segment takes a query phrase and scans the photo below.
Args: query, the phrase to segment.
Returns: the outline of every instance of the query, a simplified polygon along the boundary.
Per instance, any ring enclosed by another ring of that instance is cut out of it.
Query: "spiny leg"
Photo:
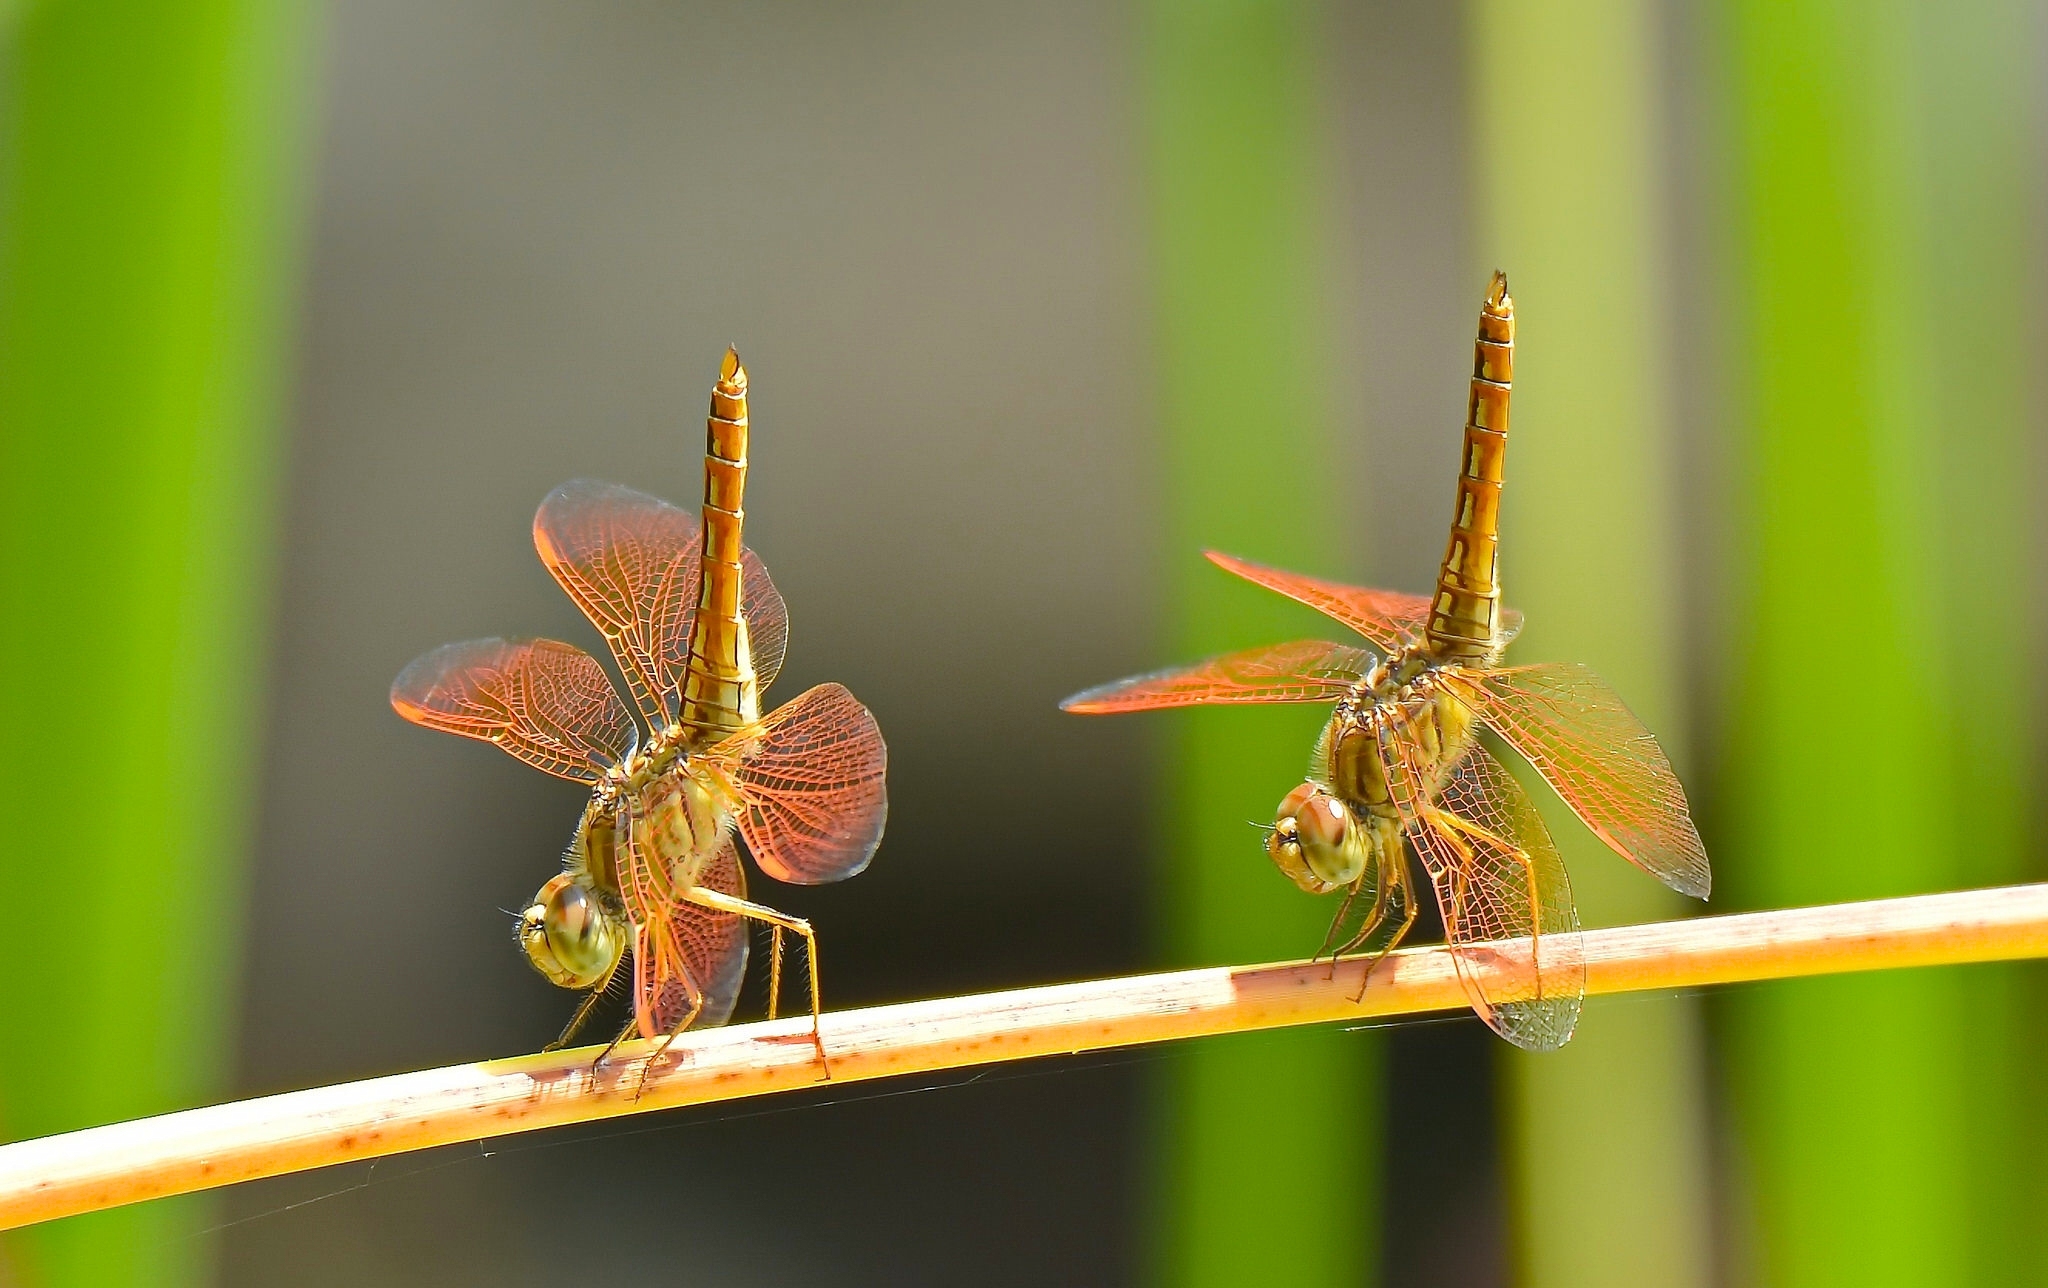
[[[1405,875],[1399,882],[1403,891],[1401,903],[1404,914],[1399,925],[1384,945],[1371,956],[1361,982],[1361,988],[1353,1001],[1362,1001],[1371,974],[1385,958],[1402,943],[1418,918],[1419,906],[1412,893],[1407,891]]]
[[[1320,959],[1324,953],[1329,951],[1337,936],[1350,907],[1356,899],[1361,882],[1355,882],[1348,887],[1322,943],[1310,959],[1311,964]],[[1333,978],[1337,963],[1336,958],[1342,954],[1332,954],[1330,974]]]
[[[1382,872],[1376,890],[1373,904],[1359,931],[1336,950],[1334,956],[1340,958],[1365,943],[1385,922],[1390,895],[1398,883],[1389,883]]]
[[[565,1048],[587,1021],[597,1004],[608,990],[617,973],[622,955],[620,960],[615,960],[603,979],[589,990],[560,1035],[541,1049],[544,1053]]]
[[[1361,979],[1361,987],[1353,1002],[1362,1001],[1371,976],[1380,963],[1401,943],[1412,928],[1418,916],[1419,906],[1407,884],[1407,863],[1404,855],[1387,869],[1386,889],[1398,892],[1403,914],[1400,924],[1384,945],[1369,958],[1366,969]]]
[[[637,1019],[629,1019],[619,1032],[597,1057],[592,1066],[593,1072],[603,1067],[609,1060],[618,1047],[637,1032]]]
[[[807,921],[749,901],[700,885],[682,892],[682,897],[701,906],[765,922],[774,928],[785,929],[801,937],[805,942],[808,961],[813,1040],[820,1062],[829,1080],[830,1068],[822,1040],[820,971],[815,933]]]
[[[684,1017],[670,1028],[643,1062],[633,1099],[638,1100],[643,1092],[646,1079],[651,1068],[660,1061],[674,1041],[701,1016],[705,1003],[704,992],[685,974],[683,981],[690,992],[691,1002],[690,1009]]]
[[[777,1019],[778,1010],[783,948],[783,927],[774,924],[771,928],[771,973],[767,1011],[767,1019],[772,1020]]]

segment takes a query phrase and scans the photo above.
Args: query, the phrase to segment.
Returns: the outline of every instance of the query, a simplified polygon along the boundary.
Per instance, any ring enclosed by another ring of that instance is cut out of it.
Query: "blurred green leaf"
[[[2025,598],[2028,312],[2018,266],[2035,260],[2029,175],[2037,171],[2031,17],[2024,6],[1849,5],[1801,0],[1729,9],[1734,349],[1744,387],[1737,562],[1748,583],[1738,611],[1725,785],[1731,889],[1747,904],[1795,904],[1932,890],[2020,877],[2031,612]],[[1976,968],[1763,986],[1730,999],[1733,1088],[1745,1136],[1760,1282],[1794,1286],[2039,1282],[2039,1265],[2013,1255],[2033,1158],[2019,1154],[2018,968]]]
[[[218,1093],[229,1067],[258,738],[279,418],[304,149],[311,8],[300,0],[199,0],[183,5],[78,0],[17,12],[8,48],[0,242],[0,507],[6,612],[0,666],[8,687],[0,793],[10,833],[16,984],[0,992],[0,1129],[13,1139],[172,1109]],[[14,1235],[6,1249],[24,1283],[59,1286],[193,1283],[204,1273],[203,1204],[151,1204]]]
[[[1167,543],[1161,554],[1169,602],[1171,660],[1331,629],[1201,560],[1204,546],[1324,573],[1342,573],[1328,423],[1325,312],[1317,290],[1329,252],[1320,130],[1329,118],[1316,51],[1320,12],[1271,0],[1228,0],[1222,3],[1153,3],[1147,10],[1150,165]],[[1380,1078],[1373,1040],[1327,1029],[1205,1043],[1174,1054],[1160,1107],[1154,1281],[1177,1285],[1324,1285],[1369,1279],[1375,1259],[1373,1204]],[[1303,895],[1268,862],[1252,821],[1270,821],[1279,800],[1304,775],[1320,710],[1242,708],[1154,715],[1165,743],[1163,854],[1172,865],[1157,871],[1165,948],[1175,963],[1215,963],[1307,955],[1319,943],[1335,905]]]
[[[1503,590],[1530,622],[1509,659],[1585,661],[1612,682],[1685,767],[1677,622],[1680,524],[1669,328],[1699,326],[1703,315],[1669,290],[1661,192],[1664,102],[1654,7],[1639,0],[1599,0],[1565,7],[1482,3],[1470,26],[1480,261],[1472,276],[1475,305],[1487,268],[1507,269],[1518,311],[1516,389],[1503,521]],[[1683,997],[1592,999],[1570,1045],[1542,1056],[1502,1049],[1515,1228],[1523,1282],[1543,1288],[1703,1287],[1711,1281],[1712,1223],[1702,1041],[1697,1002]],[[1699,908],[1613,855],[1537,781],[1531,787],[1565,854],[1584,924],[1609,925],[1671,917]]]

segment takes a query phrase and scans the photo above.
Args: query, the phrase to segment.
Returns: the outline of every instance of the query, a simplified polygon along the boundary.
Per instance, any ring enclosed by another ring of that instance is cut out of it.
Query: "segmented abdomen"
[[[710,745],[757,716],[758,700],[750,647],[741,613],[742,592],[741,565],[748,444],[747,374],[730,348],[722,362],[721,377],[713,391],[707,423],[700,594],[693,623],[679,721],[695,746]]]
[[[1497,562],[1499,501],[1509,420],[1514,330],[1513,306],[1504,272],[1496,272],[1480,316],[1453,520],[1425,636],[1433,654],[1442,660],[1491,660],[1499,654],[1500,595]]]

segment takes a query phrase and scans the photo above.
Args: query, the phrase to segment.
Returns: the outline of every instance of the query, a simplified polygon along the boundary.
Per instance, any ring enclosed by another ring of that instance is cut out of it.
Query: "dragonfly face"
[[[1274,828],[1267,840],[1268,852],[1278,867],[1303,890],[1319,895],[1356,882],[1364,873],[1369,857],[1365,828],[1358,826],[1348,805],[1312,780],[1295,788],[1280,804]]]
[[[520,918],[519,939],[535,969],[561,988],[591,989],[610,977],[625,951],[630,932],[623,917],[608,907],[603,894],[585,884],[582,875],[565,872],[544,883]]]

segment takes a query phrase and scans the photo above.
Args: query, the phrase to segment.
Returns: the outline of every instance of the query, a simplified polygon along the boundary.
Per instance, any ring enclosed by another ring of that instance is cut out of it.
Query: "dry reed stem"
[[[640,1083],[648,1044],[631,1043],[600,1073],[591,1069],[597,1047],[435,1069],[209,1107],[0,1146],[0,1229],[321,1166],[566,1124],[820,1085],[806,1018],[687,1033]],[[1356,1003],[1363,963],[1274,965],[1191,970],[828,1013],[823,1022],[834,1084],[1224,1033],[1459,1008],[1466,1005],[1448,953],[1436,946],[1402,950],[1385,959]],[[1589,992],[1612,993],[1886,968],[2048,956],[2048,884],[1601,929],[1585,935]],[[1507,941],[1498,951],[1527,953],[1527,941]]]

